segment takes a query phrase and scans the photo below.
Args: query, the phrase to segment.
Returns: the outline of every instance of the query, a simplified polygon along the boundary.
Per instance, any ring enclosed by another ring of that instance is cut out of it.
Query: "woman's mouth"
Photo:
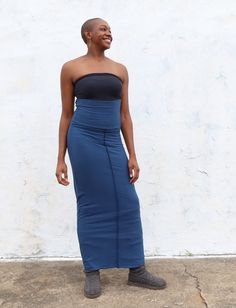
[[[111,43],[111,39],[109,38],[107,38],[102,40],[106,41],[104,42]]]

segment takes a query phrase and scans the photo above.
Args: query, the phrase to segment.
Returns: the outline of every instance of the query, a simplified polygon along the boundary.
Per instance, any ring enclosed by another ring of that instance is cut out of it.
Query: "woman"
[[[61,71],[61,85],[62,113],[59,128],[59,149],[56,176],[59,183],[63,185],[69,185],[66,163],[64,159],[67,147],[72,170],[74,187],[77,203],[77,232],[84,268],[85,277],[84,294],[91,299],[101,294],[100,276],[99,269],[106,268],[129,268],[128,284],[155,289],[165,288],[166,284],[165,280],[150,273],[145,269],[142,228],[140,214],[140,204],[134,185],[139,176],[139,168],[134,150],[132,119],[129,112],[128,99],[128,73],[125,66],[112,60],[104,55],[104,51],[110,48],[112,40],[111,30],[107,22],[99,18],[94,18],[86,21],[82,26],[81,31],[82,39],[87,45],[88,50],[86,54],[63,64]],[[120,131],[122,132],[129,154],[128,159],[121,139]],[[74,112],[74,100],[76,96],[76,109]]]

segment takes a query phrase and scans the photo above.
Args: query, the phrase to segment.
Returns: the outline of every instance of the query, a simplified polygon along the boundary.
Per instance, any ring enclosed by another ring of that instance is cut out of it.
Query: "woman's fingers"
[[[69,185],[70,182],[68,180],[65,176],[63,178],[62,174],[62,172],[57,178],[59,183],[65,186]]]
[[[61,184],[65,185],[65,186],[69,185],[69,180],[68,182],[67,176],[66,178],[64,174],[64,177],[61,177]]]
[[[55,174],[58,182],[59,184],[61,181],[62,173],[58,171],[57,170]]]
[[[135,183],[135,180],[136,182],[139,176],[139,171],[140,171],[139,167],[135,166],[132,168],[132,172],[128,171],[130,172],[130,174],[132,173],[132,176],[130,180],[130,183],[133,183],[131,184]]]
[[[129,167],[129,175],[131,179],[133,176],[133,168],[131,167]]]
[[[58,167],[55,175],[56,175],[58,183],[59,183],[65,186],[69,185],[70,181],[69,183],[68,178],[67,168],[65,166],[62,168]]]

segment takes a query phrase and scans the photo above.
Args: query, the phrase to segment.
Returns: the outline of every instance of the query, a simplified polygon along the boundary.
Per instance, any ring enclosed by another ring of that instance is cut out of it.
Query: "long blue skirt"
[[[103,268],[129,268],[144,265],[144,259],[143,236],[140,214],[140,207],[139,200],[134,185],[129,182],[128,158],[122,143],[120,132],[120,100],[114,100],[108,101],[89,99],[78,99],[76,105],[77,107],[73,115],[67,134],[67,145],[70,162],[72,167],[74,188],[77,202],[77,232],[81,255],[85,271],[90,271]]]

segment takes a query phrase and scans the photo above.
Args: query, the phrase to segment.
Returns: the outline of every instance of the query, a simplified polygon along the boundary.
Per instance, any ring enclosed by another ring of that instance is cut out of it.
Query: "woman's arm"
[[[121,129],[127,148],[129,155],[129,159],[128,163],[129,173],[131,178],[130,183],[134,183],[138,178],[140,169],[138,165],[136,157],[134,144],[133,129],[133,125],[131,117],[129,110],[128,97],[128,85],[129,81],[128,72],[125,66],[123,65],[122,64],[123,72],[123,76],[124,76],[122,88],[121,110]]]
[[[67,146],[66,137],[70,122],[74,112],[74,104],[73,85],[71,80],[70,69],[70,63],[66,63],[62,66],[60,78],[61,95],[62,107],[62,111],[59,126],[59,142],[57,162],[56,174],[55,174],[59,183],[64,185],[68,185],[69,183],[68,179],[67,166],[65,162],[65,157]],[[64,177],[61,176],[64,175]]]

